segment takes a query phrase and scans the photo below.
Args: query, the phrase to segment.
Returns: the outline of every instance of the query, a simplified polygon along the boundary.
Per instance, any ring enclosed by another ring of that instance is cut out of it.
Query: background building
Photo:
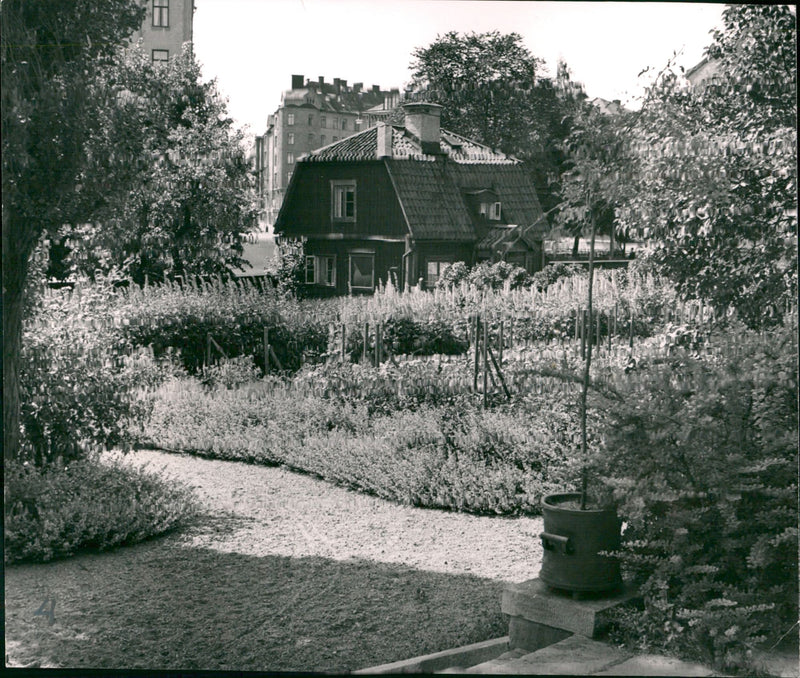
[[[268,228],[274,224],[293,170],[300,157],[314,150],[371,127],[388,118],[401,101],[400,89],[381,90],[377,84],[366,90],[361,82],[349,86],[347,80],[336,78],[329,84],[322,75],[315,81],[305,79],[303,75],[292,75],[291,90],[284,91],[279,108],[268,119],[265,134],[256,137],[253,155],[262,222]]]
[[[151,56],[153,61],[165,61],[181,52],[184,43],[191,43],[193,39],[193,24],[194,0],[142,0],[142,5],[146,7],[147,12],[141,28],[133,34],[132,39],[134,43],[140,40],[145,53]]]

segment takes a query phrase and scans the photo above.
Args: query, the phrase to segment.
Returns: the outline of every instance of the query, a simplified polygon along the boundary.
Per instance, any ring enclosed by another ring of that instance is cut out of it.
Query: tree
[[[707,298],[720,314],[732,307],[751,328],[780,322],[787,301],[797,297],[797,211],[796,16],[787,6],[734,5],[723,12],[724,27],[715,33],[706,54],[717,63],[717,76],[708,84],[691,88],[673,68],[665,71],[648,92],[650,103],[642,112],[631,135],[630,196],[619,215],[624,225],[654,242],[654,259],[686,298]]]
[[[232,268],[242,268],[242,235],[256,224],[256,204],[241,130],[235,129],[214,81],[201,82],[200,68],[188,48],[166,64],[154,63],[139,50],[127,50],[91,84],[92,97],[101,102],[98,123],[87,141],[88,162],[79,191],[84,215],[90,215],[94,223],[73,225],[64,235],[77,242],[78,268],[91,276],[98,269],[143,283],[145,279],[155,280],[197,274],[228,274]]]
[[[93,102],[85,96],[90,74],[99,64],[110,59],[117,45],[141,25],[145,11],[136,0],[110,0],[100,3],[82,0],[60,3],[47,0],[3,0],[0,9],[2,32],[0,36],[0,54],[2,73],[2,188],[3,326],[3,398],[4,458],[17,457],[19,450],[19,366],[24,291],[31,255],[44,232],[55,230],[70,217],[74,204],[74,191],[83,161],[83,142],[92,121]]]

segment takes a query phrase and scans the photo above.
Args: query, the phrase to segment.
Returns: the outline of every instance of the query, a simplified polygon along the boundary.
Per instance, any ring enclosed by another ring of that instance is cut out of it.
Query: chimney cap
[[[444,108],[442,105],[432,102],[406,102],[401,105],[405,113],[418,113],[422,114],[427,113],[439,116]]]

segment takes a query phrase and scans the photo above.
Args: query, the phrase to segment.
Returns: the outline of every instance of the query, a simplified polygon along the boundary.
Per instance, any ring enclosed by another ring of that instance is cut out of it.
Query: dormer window
[[[480,207],[480,214],[484,216],[490,220],[497,221],[501,220],[501,204],[498,200],[494,202],[481,202]]]

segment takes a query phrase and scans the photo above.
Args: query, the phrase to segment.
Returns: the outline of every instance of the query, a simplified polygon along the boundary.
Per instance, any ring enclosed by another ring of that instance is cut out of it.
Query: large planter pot
[[[619,562],[616,558],[599,555],[600,551],[612,551],[620,548],[621,522],[614,508],[580,510],[580,494],[576,493],[546,495],[543,500],[544,531],[541,535],[543,547],[543,557],[540,579],[551,588],[574,592],[597,592],[615,589],[622,584]]]

